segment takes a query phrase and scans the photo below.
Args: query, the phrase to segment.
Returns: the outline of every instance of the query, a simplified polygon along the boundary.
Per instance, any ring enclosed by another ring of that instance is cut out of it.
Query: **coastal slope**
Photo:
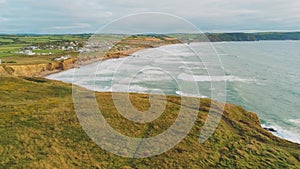
[[[199,99],[200,105],[198,116],[194,126],[186,137],[180,143],[170,150],[162,154],[149,158],[139,159],[123,158],[108,152],[97,146],[86,134],[79,123],[73,107],[72,96],[72,86],[61,82],[48,80],[43,78],[21,77],[11,77],[0,77],[0,168],[128,168],[243,168],[300,168],[300,145],[278,138],[262,128],[257,115],[242,108],[231,104],[226,104],[226,108],[220,123],[214,134],[203,144],[198,143],[198,137],[207,116],[209,107],[212,102],[210,99]],[[156,135],[166,130],[176,119],[180,106],[180,97],[172,96],[167,97],[168,103],[164,114],[153,122],[144,124],[131,122],[119,114],[113,104],[111,93],[96,93],[99,107],[107,121],[113,128],[126,135],[134,137],[148,137]],[[143,110],[149,108],[149,102],[146,94],[130,94],[131,103],[138,109]]]

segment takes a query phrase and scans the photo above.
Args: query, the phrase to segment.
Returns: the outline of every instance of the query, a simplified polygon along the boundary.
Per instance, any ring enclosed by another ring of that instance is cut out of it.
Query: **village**
[[[62,42],[46,43],[42,43],[24,47],[19,48],[18,50],[13,53],[20,55],[33,56],[49,56],[54,55],[56,56],[53,60],[57,61],[66,60],[70,58],[69,52],[70,53],[83,53],[96,52],[102,50],[109,50],[110,48],[109,43],[105,42],[85,42],[85,43],[77,41],[73,41],[69,42]],[[1,61],[0,59],[0,63],[1,65]]]
[[[50,43],[43,43],[25,47],[20,48],[15,54],[19,54],[31,56],[36,55],[50,55],[55,54],[51,51],[57,51],[64,52],[62,51],[78,52],[82,52],[83,50],[82,43],[78,42],[79,41],[76,41],[72,42],[64,42],[58,43],[60,42]]]
[[[42,37],[23,37],[29,42],[25,42],[24,39],[15,39],[18,44],[14,46],[10,44],[3,45],[3,49],[0,53],[0,64],[21,64],[19,63],[33,64],[33,62],[26,61],[31,58],[36,58],[35,62],[49,62],[50,60],[55,61],[61,61],[69,59],[81,53],[102,53],[109,52],[118,55],[122,53],[130,53],[133,48],[153,47],[162,41],[153,37],[133,37],[136,39],[129,38],[126,42],[119,40],[125,37],[118,37],[107,39],[100,40],[96,38],[92,39],[84,38],[80,37],[75,40],[74,41],[75,37],[68,37],[63,40],[54,40],[47,36],[46,37],[40,36]],[[144,41],[145,38],[151,39],[148,41]]]

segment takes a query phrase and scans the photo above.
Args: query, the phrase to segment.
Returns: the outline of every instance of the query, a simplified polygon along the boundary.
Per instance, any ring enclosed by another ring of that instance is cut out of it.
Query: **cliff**
[[[0,68],[0,76],[20,76],[37,77],[44,76],[48,74],[54,73],[74,67],[76,62],[76,58],[71,58],[66,60],[48,63],[43,64],[23,65],[1,65]]]
[[[187,136],[173,148],[162,154],[153,157],[140,159],[123,158],[103,150],[88,137],[79,123],[73,107],[72,92],[72,86],[61,82],[38,78],[26,77],[22,78],[12,77],[0,77],[0,168],[300,168],[300,145],[278,138],[262,128],[256,114],[247,111],[240,107],[227,103],[222,119],[213,135],[205,143],[199,144],[198,139],[199,135],[207,116],[209,107],[212,101],[208,99],[201,99],[197,119]],[[164,112],[158,119],[146,124],[133,122],[126,119],[117,111],[112,100],[111,93],[95,93],[101,111],[107,122],[116,130],[125,135],[136,137],[149,137],[159,134],[169,128],[174,122],[177,117],[180,106],[186,106],[180,104],[180,97],[167,96],[167,106]],[[143,110],[149,108],[148,94],[130,94],[131,103],[138,109]]]
[[[273,40],[300,40],[300,32],[265,32],[249,33],[237,32],[235,33],[215,33],[195,34],[172,34],[172,37],[175,37],[183,41],[203,42],[201,41],[206,40],[207,37],[211,42],[234,41],[252,41]]]

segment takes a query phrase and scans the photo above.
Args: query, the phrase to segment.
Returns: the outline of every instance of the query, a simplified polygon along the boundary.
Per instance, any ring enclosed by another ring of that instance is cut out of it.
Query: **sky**
[[[300,30],[300,0],[253,0],[249,1],[235,0],[136,0],[36,0],[0,0],[0,34],[21,33],[51,34],[76,33],[94,33],[102,27],[113,22],[115,27],[123,28],[121,17],[132,16],[129,23],[136,22],[132,24],[142,29],[145,28],[149,31],[149,25],[160,25],[163,31],[178,28],[177,31],[181,31],[180,28],[184,23],[194,25],[200,30],[204,32],[247,32],[270,31],[296,31]],[[142,13],[148,13],[147,17],[135,17]],[[164,13],[160,15],[151,15],[151,12]],[[178,22],[171,22],[172,18],[177,18]],[[128,30],[135,26],[127,26]]]

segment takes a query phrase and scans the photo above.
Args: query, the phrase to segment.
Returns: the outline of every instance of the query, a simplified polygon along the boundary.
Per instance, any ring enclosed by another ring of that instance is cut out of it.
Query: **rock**
[[[270,128],[264,127],[265,130],[272,132],[277,132],[277,130],[273,128]]]

